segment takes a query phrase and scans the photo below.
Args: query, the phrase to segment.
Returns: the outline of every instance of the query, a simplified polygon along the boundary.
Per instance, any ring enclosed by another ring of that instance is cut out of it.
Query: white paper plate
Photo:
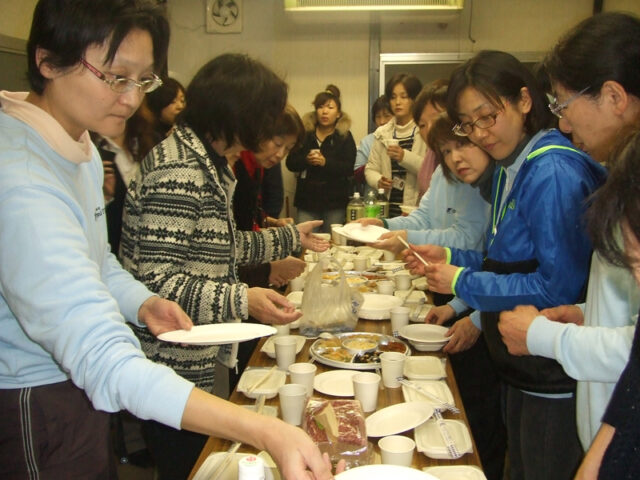
[[[157,338],[164,341],[176,343],[199,345],[215,345],[232,343],[245,341],[265,336],[276,334],[276,328],[267,325],[247,323],[218,323],[220,324],[196,325],[190,331],[183,330],[177,330],[160,334]]]
[[[272,398],[276,396],[280,387],[286,383],[286,372],[279,370],[272,371],[267,381],[251,392],[247,394],[247,390],[258,381],[270,372],[271,368],[252,368],[244,371],[237,385],[237,390],[249,398],[255,399],[260,395],[264,395],[268,399]]]
[[[437,478],[425,472],[412,468],[393,465],[375,464],[356,467],[348,470],[335,476],[335,480],[388,480],[394,478],[400,480],[438,480]]]
[[[372,225],[364,226],[359,223],[353,222],[355,223],[350,223],[339,229],[339,233],[352,240],[364,243],[372,243],[377,241],[381,235],[389,232],[389,230],[380,226]]]
[[[438,380],[446,377],[445,369],[441,359],[433,356],[413,356],[405,358],[404,371],[404,376],[412,380]]]
[[[263,345],[260,350],[271,358],[275,358],[275,350],[274,341],[276,337],[274,336],[267,339]],[[289,335],[296,339],[296,354],[300,353],[305,344],[307,338],[303,336],[297,335]]]
[[[386,295],[370,293],[363,293],[364,301],[358,313],[358,317],[360,318],[372,320],[384,320],[390,318],[390,309],[394,307],[402,305],[402,299],[399,298],[392,295]]]
[[[435,419],[424,423],[415,429],[414,436],[417,450],[431,458],[440,459],[451,459]],[[464,454],[472,451],[472,444],[470,435],[468,430],[464,423],[458,420],[448,419],[444,419],[448,431],[454,442],[459,453]]]
[[[399,332],[399,335],[413,342],[426,343],[435,343],[439,344],[448,342],[450,338],[445,336],[449,329],[449,328],[438,325],[428,324],[415,324],[411,325],[407,325],[401,328]]]
[[[413,380],[413,383],[440,399],[442,402],[447,403],[454,404],[454,398],[448,386],[445,381],[431,380]],[[406,402],[419,401],[424,401],[434,403],[429,397],[410,387],[403,385],[402,390],[403,396]],[[439,407],[441,404],[435,404],[434,407]]]
[[[365,419],[367,435],[371,437],[380,437],[402,433],[423,424],[433,413],[433,407],[431,403],[423,402],[407,402],[397,404],[387,407],[375,412]]]
[[[478,467],[466,465],[453,465],[449,466],[424,467],[423,471],[435,477],[440,480],[487,480],[485,475]]]
[[[350,370],[330,370],[316,375],[314,379],[314,389],[319,392],[326,395],[342,397],[350,397],[354,396],[352,377],[358,373],[358,371]]]

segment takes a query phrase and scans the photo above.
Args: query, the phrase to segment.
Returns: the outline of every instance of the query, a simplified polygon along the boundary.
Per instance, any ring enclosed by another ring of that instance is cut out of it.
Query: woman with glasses
[[[365,169],[365,177],[369,186],[377,191],[380,187],[384,189],[389,199],[389,217],[401,216],[400,205],[417,205],[419,192],[417,177],[426,152],[426,146],[419,134],[419,128],[413,118],[412,110],[414,102],[422,88],[422,84],[418,78],[409,74],[401,73],[393,76],[385,85],[385,94],[388,99],[394,116],[392,120],[377,129],[374,133],[375,139]]]
[[[89,137],[88,130],[110,137],[118,136],[146,93],[159,84],[154,72],[161,70],[166,60],[170,25],[154,4],[132,0],[41,0],[36,6],[27,47],[30,92],[0,92],[0,322],[0,478],[114,478],[116,472],[108,449],[109,413],[125,409],[140,417],[207,434],[226,437],[269,449],[289,478],[306,478],[308,469],[323,479],[331,478],[328,464],[310,439],[300,430],[273,418],[258,415],[202,391],[170,369],[147,360],[126,321],[156,334],[193,325],[183,310],[176,304],[155,295],[121,268],[107,244],[101,160]]]
[[[497,164],[492,193],[491,223],[485,253],[430,246],[416,248],[432,265],[424,268],[409,251],[411,267],[426,274],[430,288],[441,293],[454,293],[476,310],[467,321],[481,329],[500,377],[505,384],[505,411],[511,479],[567,479],[575,470],[583,453],[576,432],[574,391],[575,383],[556,361],[533,356],[519,357],[510,355],[501,339],[497,324],[499,313],[525,303],[545,308],[578,301],[586,282],[590,253],[590,245],[582,224],[585,200],[604,181],[604,169],[575,147],[557,130],[546,130],[552,118],[545,97],[531,73],[514,57],[504,52],[483,51],[457,69],[451,76],[448,97],[448,112],[457,124],[454,131],[469,138],[493,157]]]

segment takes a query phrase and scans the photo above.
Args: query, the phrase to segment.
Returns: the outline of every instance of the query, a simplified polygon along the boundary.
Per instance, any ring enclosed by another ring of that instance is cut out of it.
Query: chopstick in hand
[[[414,254],[423,265],[428,266],[430,265],[419,253],[404,240],[401,236],[397,236],[398,240],[408,249]]]

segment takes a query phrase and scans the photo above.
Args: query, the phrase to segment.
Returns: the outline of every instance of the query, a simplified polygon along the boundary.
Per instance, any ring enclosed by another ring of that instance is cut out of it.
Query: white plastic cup
[[[400,140],[391,138],[385,140],[385,143],[387,147],[394,145],[399,145],[399,141]]]
[[[290,333],[290,324],[284,324],[282,325],[272,325],[276,330],[275,337],[281,336],[288,336]]]
[[[365,256],[359,255],[357,255],[352,259],[354,267],[354,270],[361,272],[367,270],[369,263],[369,258]]]
[[[286,335],[284,336],[278,336],[274,338],[274,346],[277,366],[281,370],[286,371],[291,364],[295,363],[297,344],[297,340],[294,336]]]
[[[397,465],[401,466],[410,467],[412,463],[415,446],[415,442],[411,438],[401,435],[394,435],[390,436],[384,437],[377,442],[380,449],[383,464]]]
[[[238,461],[238,480],[265,480],[265,466],[264,462],[260,457],[253,455],[247,455]]]
[[[278,391],[282,419],[287,423],[294,425],[301,425],[302,421],[302,416],[307,399],[308,394],[306,385],[296,384],[292,383],[281,386]]]
[[[371,412],[376,410],[378,396],[379,386],[381,379],[380,375],[372,372],[363,372],[355,374],[352,378],[355,399],[360,401],[362,408],[364,412]]]
[[[395,260],[396,258],[396,253],[391,251],[385,250],[384,251],[383,255],[384,261],[390,262]]]
[[[397,379],[403,376],[404,366],[406,357],[404,354],[397,352],[383,352],[380,356],[382,375],[382,380],[385,387],[390,388],[397,388],[401,386]]]
[[[409,324],[409,320],[410,308],[402,306],[393,307],[390,311],[391,327],[394,336],[397,336],[401,328]]]
[[[305,277],[301,275],[290,280],[289,283],[290,291],[292,292],[297,291],[301,291],[304,289]]]
[[[290,379],[292,384],[300,384],[305,386],[309,395],[313,394],[314,384],[314,379],[317,370],[317,366],[311,363],[304,362],[300,363],[294,363],[289,366]]]
[[[341,239],[342,235],[336,230],[340,228],[344,225],[340,224],[331,224],[331,238],[332,242],[336,245],[341,245]]]
[[[411,277],[409,274],[405,273],[399,273],[394,275],[394,277],[396,285],[396,289],[399,290],[409,290],[411,287]]]
[[[387,280],[381,280],[377,282],[377,287],[378,293],[385,295],[393,295],[394,291],[394,282]]]

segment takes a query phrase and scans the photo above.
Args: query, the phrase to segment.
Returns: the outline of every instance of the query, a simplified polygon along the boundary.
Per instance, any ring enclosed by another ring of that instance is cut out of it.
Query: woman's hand
[[[115,170],[116,168],[115,163],[111,160],[102,160],[103,166],[104,175],[103,186],[103,192],[105,203],[113,199],[115,194],[116,184],[116,174]]]
[[[326,163],[326,159],[318,148],[313,150],[311,150],[307,156],[307,162],[313,166],[324,167]]]
[[[407,236],[407,230],[396,230],[398,231],[389,232],[382,234],[378,240],[370,244],[374,248],[386,250],[394,252],[396,255],[403,250],[404,246],[398,239],[399,237],[403,238],[406,242]]]
[[[249,310],[249,315],[255,318],[262,323],[278,325],[291,323],[301,317],[302,313],[295,310],[295,306],[283,296],[271,289],[255,287],[247,289],[247,293]]]
[[[364,226],[373,225],[382,227],[383,223],[381,219],[368,217],[363,217],[348,223],[358,223]]]
[[[441,325],[451,319],[455,317],[456,312],[451,306],[447,305],[444,305],[431,308],[425,317],[425,323],[430,324],[434,324]]]
[[[387,148],[387,154],[390,158],[390,159],[394,160],[399,163],[403,161],[404,155],[404,149],[398,145],[389,145]]]
[[[288,283],[288,281],[299,276],[304,271],[306,264],[303,260],[290,256],[283,259],[274,261],[270,263],[271,271],[270,269],[269,282],[275,286],[280,287]]]
[[[329,242],[318,237],[312,234],[313,229],[322,225],[323,221],[321,220],[313,220],[295,225],[299,232],[302,245],[305,248],[313,251],[320,252],[327,250],[330,246]]]
[[[414,253],[415,252],[421,256],[426,261],[433,264],[445,264],[447,255],[445,248],[435,245],[415,245],[411,244],[411,249],[404,250],[402,253],[404,260],[407,264],[407,268],[414,274],[425,275],[425,266]]]
[[[392,183],[392,179],[389,179],[383,176],[382,175],[378,181],[377,187],[386,190],[391,190],[393,184]]]
[[[603,423],[598,431],[577,472],[573,480],[597,480],[603,457],[612,440],[615,433],[615,428],[609,424]]]
[[[177,303],[155,295],[148,298],[140,307],[138,311],[138,318],[141,323],[145,324],[151,333],[157,336],[165,332],[183,329],[190,330],[193,325],[190,318]]]
[[[427,279],[427,283],[430,290],[438,293],[447,294],[453,293],[452,289],[452,285],[455,275],[459,268],[457,266],[445,264],[432,264],[428,266],[424,266],[424,273]]]
[[[470,317],[465,317],[455,323],[448,331],[445,335],[452,337],[443,349],[443,353],[451,354],[458,353],[467,350],[473,346],[477,340],[481,332],[471,321]]]
[[[577,325],[584,325],[584,314],[580,307],[573,305],[562,305],[560,306],[544,309],[539,313],[550,320],[565,323],[574,323]]]

